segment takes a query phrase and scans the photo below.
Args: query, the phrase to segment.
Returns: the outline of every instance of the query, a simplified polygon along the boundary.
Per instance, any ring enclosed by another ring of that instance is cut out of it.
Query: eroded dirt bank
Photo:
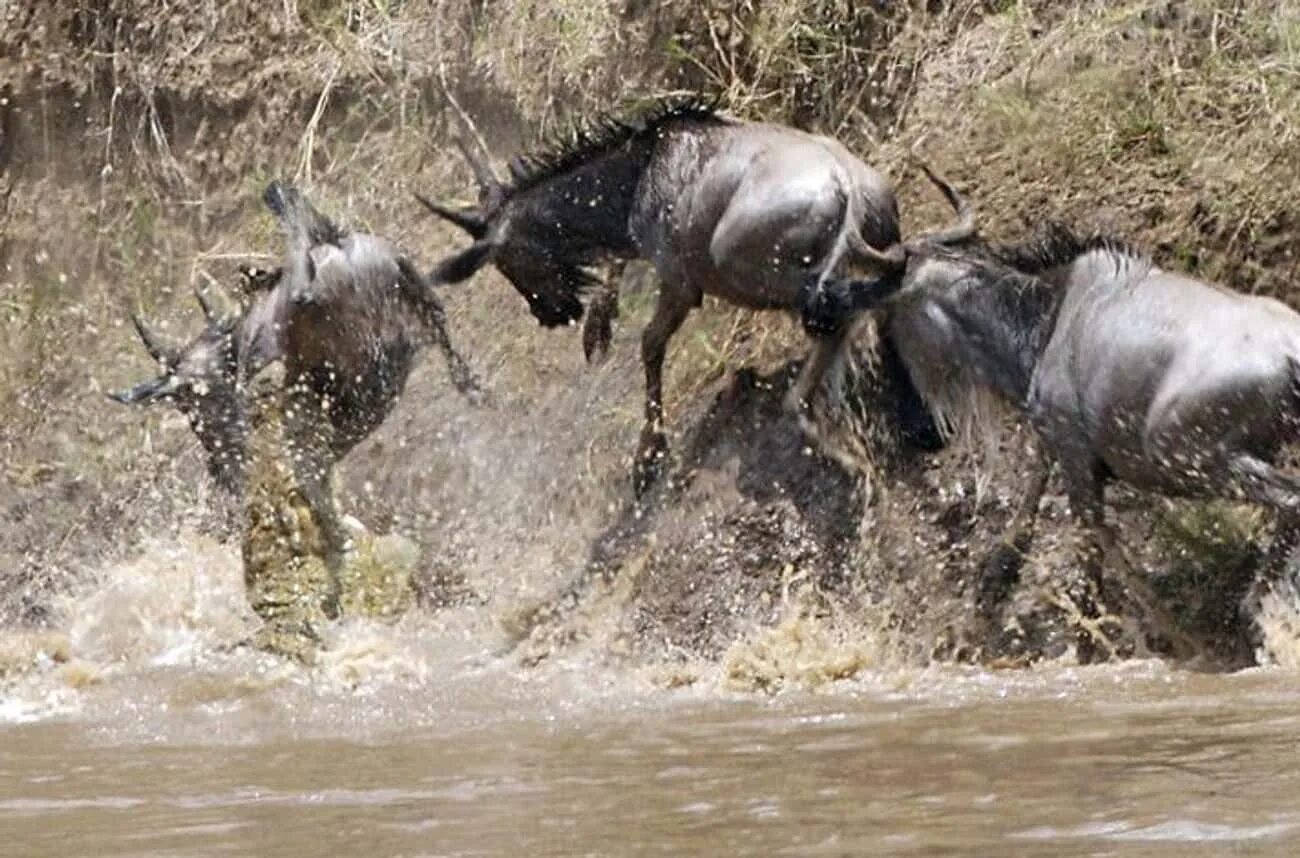
[[[101,396],[152,369],[123,321],[138,307],[178,336],[199,323],[189,290],[196,283],[232,283],[235,263],[278,251],[278,239],[256,200],[266,179],[285,175],[306,184],[342,220],[388,235],[427,265],[461,240],[422,216],[410,192],[466,197],[469,178],[447,141],[442,80],[473,112],[501,157],[574,119],[646,94],[697,85],[723,91],[733,112],[832,132],[899,182],[909,227],[943,216],[939,202],[906,164],[915,146],[972,196],[988,235],[1009,237],[1049,215],[1116,229],[1151,248],[1160,262],[1290,300],[1298,243],[1287,196],[1298,166],[1289,153],[1300,114],[1296,10],[1289,3],[953,4],[928,12],[878,11],[796,1],[771,4],[408,3],[151,4],[121,1],[9,4],[0,36],[0,78],[8,82],[0,154],[0,395],[8,405],[0,419],[0,623],[27,630],[2,674],[49,656],[30,635],[53,634],[48,651],[75,662],[74,615],[144,554],[222,536],[226,527],[188,427],[173,414],[131,411]],[[475,615],[468,632],[529,662],[578,657],[653,665],[668,685],[718,670],[747,689],[822,682],[874,664],[966,660],[1014,664],[1069,655],[1077,618],[1065,595],[1074,569],[1063,497],[1049,496],[1040,535],[1006,611],[987,623],[973,613],[975,572],[1013,511],[1028,435],[999,413],[940,452],[909,448],[889,428],[897,397],[874,369],[870,331],[862,335],[846,425],[861,468],[852,473],[810,448],[778,406],[805,341],[794,322],[706,303],[674,343],[667,366],[675,464],[671,483],[638,518],[630,503],[627,467],[641,412],[637,338],[654,286],[632,273],[609,362],[586,367],[577,331],[539,331],[508,284],[492,273],[446,293],[453,333],[491,389],[491,403],[471,409],[452,392],[436,359],[418,370],[393,418],[344,463],[345,506],[374,530],[406,533],[420,546],[422,615],[430,623],[447,610]],[[1232,607],[1252,568],[1265,525],[1246,510],[1158,502],[1115,491],[1112,500],[1128,551],[1153,593],[1113,592],[1115,656],[1177,651],[1210,668],[1249,661]],[[180,566],[234,562],[236,547],[208,542]],[[1276,614],[1273,658],[1289,658],[1286,611]]]

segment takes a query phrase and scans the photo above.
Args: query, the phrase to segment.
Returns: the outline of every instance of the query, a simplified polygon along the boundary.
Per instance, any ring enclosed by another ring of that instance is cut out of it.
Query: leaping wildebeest
[[[1007,542],[1023,550],[1053,461],[1060,467],[1072,511],[1085,526],[1084,565],[1089,588],[1099,588],[1102,559],[1117,543],[1104,518],[1104,487],[1113,479],[1170,497],[1241,499],[1273,510],[1278,529],[1242,607],[1243,619],[1253,620],[1263,596],[1281,574],[1300,535],[1300,477],[1277,468],[1278,456],[1300,437],[1300,314],[1275,299],[1243,294],[1157,267],[1144,253],[1110,236],[1082,236],[1056,224],[1034,240],[1013,246],[915,241],[881,250],[894,284],[856,303],[873,305],[878,294],[891,294],[883,311],[903,361],[922,394],[933,402],[946,400],[946,385],[967,381],[988,387],[1030,418],[1047,456],[1036,470]],[[1004,594],[1010,581],[984,581],[981,591]],[[938,183],[956,206],[962,202],[943,182]]]
[[[223,315],[200,295],[207,321],[203,332],[184,348],[168,344],[137,316],[132,318],[143,343],[162,369],[162,375],[110,396],[127,404],[171,403],[185,413],[208,456],[208,467],[220,486],[235,493],[242,491],[249,415],[242,384],[271,362],[283,361],[286,390],[285,419],[296,477],[321,521],[323,534],[333,557],[346,549],[347,537],[335,513],[328,483],[333,465],[384,421],[401,395],[419,347],[430,340],[445,354],[454,384],[463,394],[477,393],[477,381],[447,334],[445,315],[426,278],[385,239],[345,229],[317,211],[298,189],[272,182],[263,199],[280,222],[287,245],[282,266],[271,270],[242,268],[247,308],[239,315]]]
[[[641,350],[645,373],[645,421],[636,457],[634,484],[638,497],[656,480],[666,452],[661,368],[670,339],[706,293],[747,308],[798,310],[805,290],[845,276],[850,264],[869,260],[869,246],[892,246],[899,238],[897,205],[891,183],[833,139],[776,125],[745,122],[721,114],[710,101],[691,97],[666,100],[630,118],[601,120],[542,153],[513,159],[508,182],[494,176],[484,147],[458,138],[478,182],[478,206],[458,210],[423,200],[430,210],[466,231],[475,240],[470,247],[443,261],[435,276],[448,282],[466,279],[491,261],[525,298],[538,321],[547,328],[575,322],[584,314],[580,294],[596,284],[588,266],[612,259],[644,258],[654,265],[661,282],[656,308],[642,335]],[[841,350],[847,325],[820,333],[791,395],[791,405],[802,410]]]

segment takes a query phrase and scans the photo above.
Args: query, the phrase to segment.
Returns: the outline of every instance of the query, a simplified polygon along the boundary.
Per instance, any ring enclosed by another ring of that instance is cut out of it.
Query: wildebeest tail
[[[883,254],[868,245],[862,234],[868,218],[872,218],[872,234],[896,248],[899,240],[897,211],[888,212],[864,211],[864,201],[850,177],[841,170],[837,177],[839,198],[844,202],[840,229],[818,280],[805,286],[801,299],[801,317],[805,329],[815,336],[827,336],[839,330],[857,312],[874,307],[886,298],[902,284],[899,278],[888,276],[893,269],[894,261],[881,273],[885,276],[863,281],[847,279],[841,269],[841,261],[878,266]]]
[[[269,210],[276,216],[285,232],[291,237],[300,236],[306,237],[308,246],[324,244],[339,244],[346,232],[334,222],[316,209],[298,188],[275,180],[268,184],[262,197]]]
[[[846,254],[854,262],[860,264],[865,263],[886,273],[896,267],[897,261],[892,258],[886,258],[886,252],[897,248],[901,240],[897,207],[892,204],[889,211],[878,211],[874,205],[865,205],[853,182],[846,176],[840,176],[841,190],[845,200],[845,214],[841,232],[835,250],[836,262]],[[884,247],[878,248],[871,245],[862,234],[868,223],[868,218],[871,222],[873,239],[884,243]],[[882,269],[882,261],[886,263]]]
[[[405,257],[399,257],[398,261],[403,299],[429,331],[435,344],[444,355],[447,362],[453,383],[459,392],[467,396],[474,396],[482,392],[482,387],[466,361],[454,347],[447,329],[445,310],[433,293],[429,283]]]

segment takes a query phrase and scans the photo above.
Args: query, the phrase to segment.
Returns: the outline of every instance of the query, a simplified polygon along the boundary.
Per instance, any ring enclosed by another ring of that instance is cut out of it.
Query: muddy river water
[[[1300,852],[1300,677],[1276,670],[1208,677],[1144,663],[1117,667],[1043,669],[1025,673],[935,671],[861,679],[826,692],[760,697],[694,690],[673,692],[602,683],[582,670],[538,681],[483,664],[454,677],[386,688],[313,689],[314,679],[292,678],[273,688],[167,670],[123,680],[102,712],[29,719],[0,731],[0,854],[19,856],[616,855],[646,854],[755,855],[1293,855]]]
[[[0,689],[0,856],[42,856],[753,855],[1300,855],[1300,672],[1280,666],[1209,675],[1146,660],[1084,668],[1063,664],[1013,671],[878,666],[849,680],[772,696],[736,691],[717,670],[701,669],[686,687],[579,647],[529,668],[506,654],[482,610],[462,609],[409,617],[396,625],[342,624],[317,667],[307,669],[228,645],[247,632],[236,561],[222,554],[193,575],[194,556],[154,551],[148,565],[114,570],[107,584],[69,607],[67,627],[24,640],[11,634],[0,649],[9,673]]]

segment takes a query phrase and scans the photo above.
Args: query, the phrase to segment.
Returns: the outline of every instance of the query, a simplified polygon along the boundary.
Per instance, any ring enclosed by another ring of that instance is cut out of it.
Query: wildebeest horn
[[[434,214],[450,222],[464,230],[476,239],[481,239],[486,235],[488,227],[485,219],[479,211],[473,208],[456,210],[441,205],[432,201],[417,192],[415,197],[429,210]]]
[[[479,191],[480,203],[485,205],[501,192],[501,184],[490,167],[489,158],[486,148],[481,141],[477,141],[482,150],[477,152],[466,142],[465,137],[470,135],[467,130],[457,134],[453,138],[455,143],[469,164],[474,174]]]
[[[966,240],[973,236],[976,231],[974,214],[967,201],[946,181],[933,172],[926,163],[917,160],[917,164],[927,177],[943,194],[959,217],[957,225],[946,229],[928,233],[917,239],[940,244],[950,244]]]
[[[852,251],[861,258],[874,265],[884,273],[892,273],[900,270],[906,265],[906,250],[903,244],[896,243],[883,250],[879,250],[871,246],[854,231],[849,231],[848,238]]]
[[[165,343],[161,337],[151,330],[137,314],[132,314],[131,318],[138,335],[146,349],[154,360],[163,365],[174,365],[177,361],[179,350]]]
[[[489,240],[480,239],[468,248],[447,258],[431,271],[428,278],[431,283],[436,285],[461,282],[470,277],[485,265],[495,246]]]
[[[853,251],[859,256],[887,273],[899,271],[905,266],[908,252],[925,244],[954,244],[970,238],[975,234],[977,229],[973,212],[967,201],[945,180],[932,171],[926,163],[916,160],[917,164],[927,177],[943,194],[958,216],[958,224],[948,228],[921,234],[906,241],[880,250],[870,246],[858,234],[850,233],[849,240]]]
[[[120,403],[130,405],[148,402],[175,392],[179,382],[176,376],[169,374],[140,383],[126,390],[107,393],[109,398]]]
[[[480,204],[486,207],[502,194],[502,186],[490,167],[491,154],[474,124],[451,91],[447,83],[445,64],[439,64],[439,80],[443,95],[456,117],[458,131],[452,135],[454,142],[470,165],[479,188]]]
[[[210,301],[204,289],[196,284],[194,291],[195,297],[203,312],[206,320],[210,323],[216,322],[221,319],[221,314],[219,310],[212,301]]]

